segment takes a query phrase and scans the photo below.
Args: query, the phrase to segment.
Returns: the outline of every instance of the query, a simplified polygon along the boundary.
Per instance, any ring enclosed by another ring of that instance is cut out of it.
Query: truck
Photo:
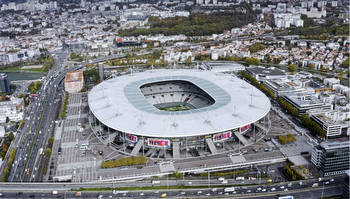
[[[243,177],[236,177],[236,181],[242,181],[246,178]]]
[[[82,195],[81,192],[75,192],[74,196],[79,197]]]
[[[282,197],[278,197],[278,199],[294,199],[294,196],[280,196]]]
[[[235,190],[235,188],[233,187],[228,187],[224,189],[224,192],[234,192]]]
[[[154,180],[153,179],[152,184],[160,184],[160,181],[156,181]]]

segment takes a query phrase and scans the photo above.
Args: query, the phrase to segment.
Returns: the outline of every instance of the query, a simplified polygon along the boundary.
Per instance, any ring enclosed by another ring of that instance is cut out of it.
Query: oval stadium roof
[[[94,87],[88,94],[88,103],[91,111],[99,121],[109,127],[119,131],[146,137],[154,137],[171,138],[204,135],[215,133],[242,127],[248,124],[253,123],[262,118],[269,112],[271,105],[269,99],[259,90],[253,86],[234,76],[228,74],[216,73],[208,71],[188,70],[153,70],[144,72],[121,76],[103,82]],[[202,108],[183,111],[171,112],[159,110],[151,104],[149,104],[141,92],[140,87],[145,84],[170,80],[182,80],[191,82],[205,91],[215,100],[215,104]]]

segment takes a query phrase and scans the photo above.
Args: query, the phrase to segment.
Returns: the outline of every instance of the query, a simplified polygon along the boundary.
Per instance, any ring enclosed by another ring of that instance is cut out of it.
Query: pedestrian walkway
[[[217,150],[214,144],[213,143],[211,138],[206,138],[206,142],[209,147],[210,150],[212,154],[216,154],[217,152]]]

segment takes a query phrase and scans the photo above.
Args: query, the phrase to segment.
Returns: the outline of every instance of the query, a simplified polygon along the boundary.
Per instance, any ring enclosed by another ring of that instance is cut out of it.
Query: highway
[[[45,149],[46,144],[49,137],[52,136],[52,132],[54,127],[54,122],[58,112],[60,95],[63,95],[63,86],[61,83],[67,72],[74,69],[67,69],[60,72],[63,63],[69,56],[69,50],[56,54],[54,65],[48,73],[46,77],[42,82],[42,86],[38,92],[38,97],[31,102],[28,109],[29,116],[26,119],[25,124],[20,133],[16,138],[13,146],[16,148],[16,157],[9,176],[8,181],[13,182],[26,182],[35,181],[41,178],[37,174],[41,159],[41,154]]]
[[[10,146],[16,148],[16,155],[8,180],[10,182],[36,182],[42,180],[42,175],[40,167],[43,151],[45,151],[47,143],[49,137],[53,136],[54,127],[54,123],[58,114],[59,109],[64,91],[62,80],[63,80],[67,72],[83,68],[87,64],[84,62],[78,66],[73,66],[66,69],[63,67],[67,61],[71,52],[69,48],[65,48],[60,51],[55,53],[55,63],[48,73],[46,77],[42,82],[42,85],[40,89],[37,93],[39,96],[32,101],[27,109],[28,116],[25,120],[25,124],[18,136],[16,136],[14,143]],[[98,58],[90,61],[89,63],[96,63],[111,59],[125,57],[124,53],[119,55],[115,55]]]
[[[18,184],[4,184],[0,190],[4,198],[71,198],[75,198],[74,193],[81,187],[107,187],[111,188],[110,190],[96,191],[83,191],[81,198],[96,198],[99,194],[103,198],[159,198],[162,193],[166,193],[168,197],[201,197],[214,198],[219,197],[242,198],[275,198],[272,196],[281,195],[279,196],[292,195],[298,198],[313,198],[328,197],[342,194],[344,184],[339,181],[335,182],[331,182],[326,185],[325,183],[330,181],[318,182],[319,186],[315,187],[311,187],[316,181],[306,181],[305,184],[301,185],[297,182],[287,183],[283,183],[268,185],[236,186],[234,190],[227,191],[223,188],[190,188],[173,190],[164,188],[160,190],[156,189],[152,190],[126,191],[119,191],[115,189],[118,185],[114,184],[63,184],[53,184],[27,183],[22,185]],[[55,190],[57,194],[53,195],[50,193]],[[127,184],[134,184],[131,182],[124,182]]]

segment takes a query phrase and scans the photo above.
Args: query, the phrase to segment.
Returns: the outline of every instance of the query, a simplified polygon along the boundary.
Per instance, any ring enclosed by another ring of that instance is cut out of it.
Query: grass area
[[[173,106],[169,107],[159,108],[160,110],[167,111],[175,112],[178,111],[183,111],[190,110],[190,108],[189,108],[185,105],[179,105],[177,106]]]
[[[51,56],[47,56],[49,57],[42,57],[35,61],[29,62],[18,62],[14,63],[4,66],[3,65],[0,69],[1,72],[27,72],[44,73],[49,71],[53,65],[54,63],[54,58]],[[21,68],[24,66],[33,65],[39,65],[37,64],[41,64],[44,65],[40,68],[31,68],[25,69]]]
[[[19,66],[15,66],[17,67],[10,67],[5,69],[1,69],[0,71],[3,72],[30,72],[41,73],[45,72],[44,69],[45,68],[35,68],[27,69],[23,69]]]

